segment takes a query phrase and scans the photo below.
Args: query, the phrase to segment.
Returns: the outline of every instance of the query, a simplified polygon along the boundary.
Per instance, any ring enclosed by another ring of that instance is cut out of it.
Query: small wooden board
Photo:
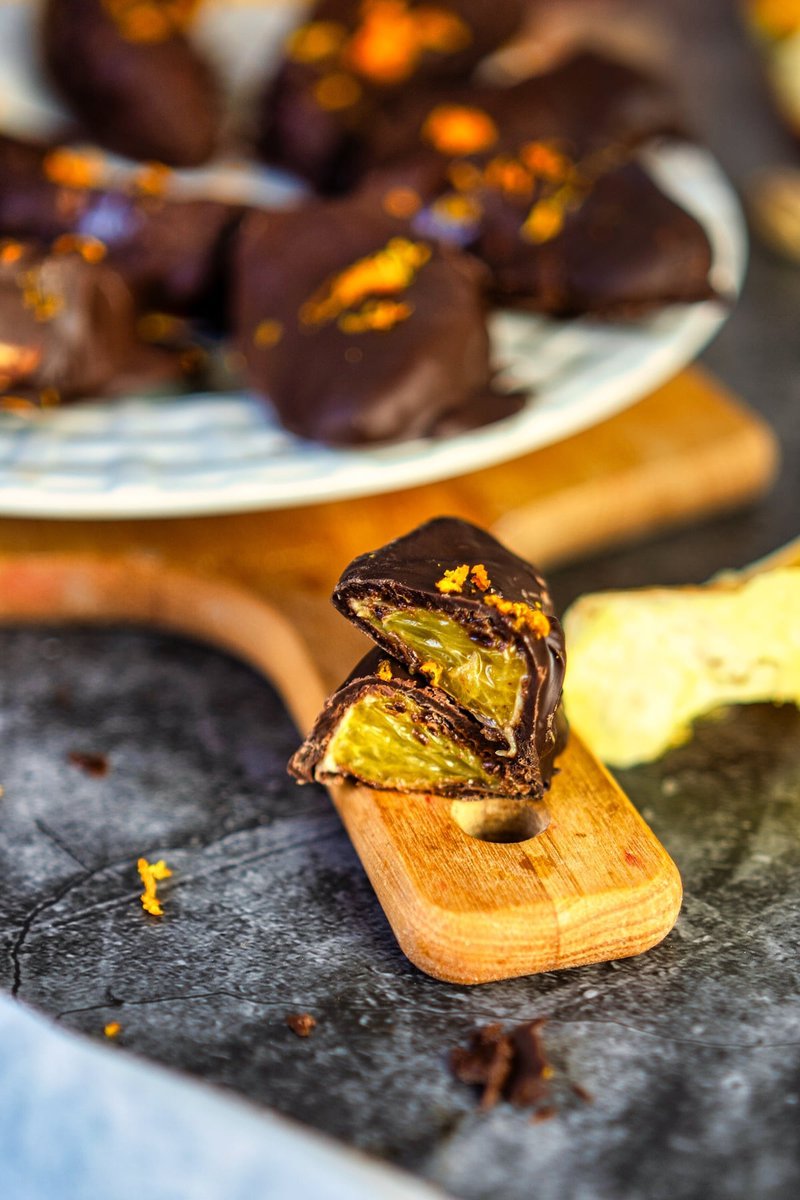
[[[326,598],[341,568],[354,556],[439,513],[461,515],[493,528],[515,549],[545,564],[674,522],[750,500],[770,483],[777,462],[776,442],[764,424],[702,376],[688,371],[658,393],[595,429],[501,467],[409,492],[298,510],[179,521],[83,522],[0,519],[0,622],[59,621],[132,622],[188,634],[239,655],[274,681],[301,730],[311,723],[326,692],[342,678],[364,647],[363,637],[332,610]],[[476,983],[639,953],[663,938],[676,920],[681,894],[679,874],[668,855],[603,767],[573,738],[544,807],[549,825],[536,836],[542,806],[515,806],[501,812],[488,801],[457,805],[425,796],[401,797],[354,787],[336,787],[330,792],[403,950],[420,969],[449,982]]]

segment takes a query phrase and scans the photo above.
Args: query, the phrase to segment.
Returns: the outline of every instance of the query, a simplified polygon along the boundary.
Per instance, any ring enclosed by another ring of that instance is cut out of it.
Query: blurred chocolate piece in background
[[[50,147],[6,137],[0,139],[0,233],[16,237],[36,239],[47,244],[67,234],[102,243],[109,263],[123,275],[141,305],[204,318],[216,326],[224,326],[227,300],[226,272],[228,243],[243,208],[207,199],[183,199],[170,195],[170,170],[152,165],[141,168],[124,189],[98,186],[105,176],[101,154],[59,146]]]
[[[0,393],[47,407],[74,396],[95,395],[130,365],[134,354],[134,301],[121,276],[102,262],[102,252],[93,247],[62,246],[47,254],[28,244],[4,239],[0,244]]]
[[[193,166],[205,162],[214,151],[219,121],[218,88],[211,69],[190,44],[186,34],[198,6],[198,0],[47,0],[43,16],[42,32],[44,60],[49,75],[89,137],[109,149],[136,159],[155,159],[174,166]]]
[[[352,182],[365,124],[371,115],[401,92],[441,78],[466,79],[476,65],[518,31],[525,10],[524,0],[440,0],[434,3],[416,3],[412,0],[323,0],[288,38],[283,61],[263,94],[255,141],[263,158],[305,176],[320,192],[344,191]]]

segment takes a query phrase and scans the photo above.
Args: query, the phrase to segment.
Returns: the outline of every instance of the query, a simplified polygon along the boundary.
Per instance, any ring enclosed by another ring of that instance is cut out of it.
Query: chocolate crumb
[[[110,764],[106,755],[96,753],[77,751],[72,750],[68,755],[68,760],[71,765],[79,768],[92,777],[101,778],[108,775],[110,768]]]
[[[557,1109],[553,1106],[545,1106],[538,1109],[531,1118],[531,1123],[537,1124],[554,1118],[557,1114]]]
[[[451,1069],[460,1081],[479,1086],[483,1088],[480,1104],[481,1109],[488,1110],[502,1097],[512,1067],[512,1046],[509,1037],[505,1034],[501,1025],[497,1023],[485,1026],[472,1033],[469,1048],[455,1047],[451,1053]]]
[[[468,1047],[456,1047],[451,1054],[451,1069],[460,1081],[483,1088],[480,1104],[481,1109],[486,1110],[494,1106],[502,1098],[519,1107],[536,1107],[548,1095],[548,1082],[554,1072],[545,1058],[540,1033],[545,1019],[540,1018],[516,1026],[507,1031],[498,1023],[485,1026],[472,1033]]]
[[[285,1020],[286,1025],[299,1037],[304,1038],[308,1037],[317,1025],[316,1019],[310,1013],[292,1013],[286,1015]]]
[[[571,1085],[573,1093],[580,1099],[587,1103],[594,1103],[594,1096],[585,1088],[581,1084],[573,1083]]]
[[[518,1108],[533,1107],[543,1099],[547,1089],[547,1083],[554,1071],[545,1058],[540,1033],[545,1020],[540,1018],[514,1027],[508,1035],[512,1050],[512,1066],[505,1090],[505,1097]]]

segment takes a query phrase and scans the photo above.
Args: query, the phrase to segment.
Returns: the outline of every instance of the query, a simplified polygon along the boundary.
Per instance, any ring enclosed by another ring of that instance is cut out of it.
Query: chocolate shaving
[[[452,1072],[459,1081],[482,1088],[480,1109],[486,1111],[503,1099],[518,1108],[534,1109],[532,1121],[537,1123],[552,1119],[558,1112],[550,1093],[550,1082],[555,1072],[545,1056],[541,1033],[546,1018],[539,1018],[505,1029],[499,1022],[484,1026],[471,1033],[468,1047],[456,1047],[451,1051],[450,1062]],[[588,1103],[593,1099],[590,1093],[579,1084],[569,1083],[574,1096]]]
[[[110,764],[106,755],[96,753],[77,751],[69,751],[68,760],[70,764],[82,770],[91,777],[100,778],[107,776],[110,770]]]
[[[458,1079],[464,1083],[481,1086],[483,1090],[480,1105],[481,1109],[487,1110],[495,1105],[502,1096],[512,1067],[512,1045],[501,1024],[497,1023],[483,1027],[472,1034],[468,1048],[456,1047],[451,1054],[451,1068]]]
[[[309,1013],[295,1013],[287,1014],[285,1018],[285,1022],[289,1029],[299,1037],[306,1038],[310,1035],[317,1025],[316,1019]]]

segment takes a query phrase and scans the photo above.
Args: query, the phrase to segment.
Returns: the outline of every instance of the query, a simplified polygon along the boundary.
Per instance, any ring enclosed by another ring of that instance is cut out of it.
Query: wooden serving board
[[[365,639],[331,608],[326,597],[345,562],[434,514],[460,514],[492,528],[512,547],[544,564],[688,517],[749,500],[770,482],[777,458],[774,440],[764,424],[701,376],[688,371],[645,401],[601,426],[510,464],[410,492],[298,510],[190,520],[108,522],[0,520],[0,621],[133,622],[187,634],[241,656],[274,682],[301,730],[309,727],[325,696],[364,651]],[[425,796],[402,797],[351,786],[332,787],[331,795],[404,952],[425,972],[451,982],[475,983],[640,953],[663,938],[676,920],[681,898],[680,876],[668,855],[600,763],[573,737],[544,805],[444,801]]]

